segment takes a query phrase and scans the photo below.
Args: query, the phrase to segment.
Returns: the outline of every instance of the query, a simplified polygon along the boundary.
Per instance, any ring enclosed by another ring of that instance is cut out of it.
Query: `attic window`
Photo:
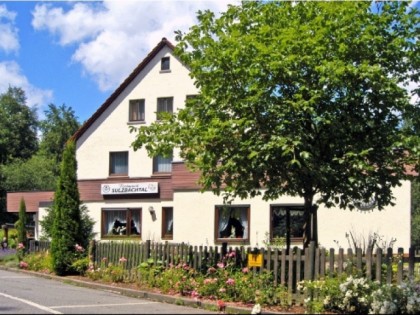
[[[163,57],[161,60],[161,71],[165,71],[166,72],[170,71],[170,57]]]

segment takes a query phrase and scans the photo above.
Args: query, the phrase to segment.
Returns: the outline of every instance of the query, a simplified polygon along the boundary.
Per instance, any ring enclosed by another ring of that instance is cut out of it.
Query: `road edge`
[[[207,302],[184,297],[166,295],[143,290],[132,289],[115,286],[107,284],[91,282],[67,277],[57,276],[57,275],[21,269],[0,265],[0,269],[16,272],[28,274],[69,284],[116,293],[126,296],[145,299],[159,302],[208,310],[217,312],[217,307],[216,303]],[[252,309],[250,308],[237,307],[230,305],[226,305],[224,313],[231,314],[252,314]],[[263,311],[262,314],[292,314],[285,312],[280,312]]]

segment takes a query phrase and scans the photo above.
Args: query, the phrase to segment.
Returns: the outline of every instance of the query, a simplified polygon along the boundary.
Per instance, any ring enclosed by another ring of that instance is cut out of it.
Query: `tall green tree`
[[[53,159],[56,165],[59,165],[61,161],[64,148],[66,143],[70,138],[78,129],[80,125],[73,109],[65,105],[57,106],[51,103],[45,113],[45,118],[40,123],[40,128],[42,135],[40,145],[40,150],[41,154]],[[58,166],[57,170],[59,170]]]
[[[15,225],[15,226],[17,230],[17,239],[18,243],[22,243],[25,246],[27,246],[27,231],[26,229],[27,221],[26,204],[23,198],[20,200],[19,213],[19,218]]]
[[[36,114],[36,108],[29,108],[26,104],[26,98],[25,93],[21,88],[15,87],[9,87],[7,91],[3,94],[0,94],[0,164],[6,164],[12,161],[16,158],[28,159],[37,151],[38,147],[37,132],[38,122]]]
[[[81,219],[80,223],[81,225],[81,235],[80,244],[84,249],[88,248],[90,241],[94,238],[95,234],[93,229],[95,222],[89,215],[89,211],[86,205],[82,204],[80,207]],[[53,234],[54,212],[54,208],[47,208],[46,215],[39,222],[42,229],[42,234],[40,238],[50,240]]]
[[[56,181],[59,175],[60,165],[63,150],[68,139],[76,132],[80,125],[74,112],[71,107],[62,106],[58,107],[54,104],[50,104],[48,110],[45,111],[45,118],[38,122],[42,134],[39,146],[39,150],[28,159],[16,158],[11,162],[2,166],[0,165],[2,177],[2,185],[6,191],[33,190],[54,190],[56,186]]]
[[[83,235],[81,225],[80,198],[77,183],[77,172],[76,149],[74,141],[69,141],[67,144],[63,153],[63,158],[61,164],[60,175],[58,180],[53,203],[53,224],[51,246],[52,265],[56,274],[61,275],[72,273],[72,269],[71,265],[74,259],[75,245],[83,243]]]
[[[420,248],[420,180],[418,177],[417,179],[412,181],[411,198],[411,245]]]
[[[15,87],[9,87],[5,93],[0,94],[0,222],[12,218],[4,212],[6,204],[6,189],[4,186],[4,174],[1,168],[2,165],[6,165],[11,163],[17,159],[27,160],[37,151],[38,147],[37,130],[38,122],[35,108],[29,108],[26,103],[26,97],[25,93],[21,88]]]
[[[201,172],[201,189],[224,195],[226,203],[232,198],[245,198],[261,195],[266,200],[272,200],[286,194],[302,197],[306,216],[305,245],[312,241],[317,242],[317,204],[353,209],[358,203],[375,198],[377,210],[393,202],[393,188],[406,178],[406,158],[418,154],[401,128],[401,121],[413,111],[405,85],[419,80],[419,12],[407,2],[384,2],[252,1],[244,1],[239,5],[233,5],[217,19],[212,11],[198,11],[198,24],[191,27],[187,33],[177,32],[175,53],[189,67],[191,76],[200,90],[199,95],[186,103],[186,107],[173,115],[162,116],[160,121],[138,128],[132,127],[131,131],[137,133],[133,146],[136,150],[144,146],[151,155],[168,155],[176,146],[188,166]]]

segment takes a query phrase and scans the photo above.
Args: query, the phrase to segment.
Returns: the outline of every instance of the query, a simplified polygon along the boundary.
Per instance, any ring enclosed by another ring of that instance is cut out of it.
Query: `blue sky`
[[[175,44],[174,31],[179,30],[187,31],[196,21],[196,11],[208,9],[216,13],[226,11],[228,3],[238,3],[236,0],[111,0],[105,1],[0,1],[0,93],[4,93],[9,86],[17,86],[25,89],[28,105],[37,107],[38,115],[41,119],[50,102],[58,106],[63,104],[72,108],[81,123],[88,119],[164,36]],[[413,4],[420,8],[420,1]]]
[[[209,9],[217,13],[226,10],[228,4],[236,1],[222,0],[205,1],[197,0],[168,0],[164,1],[142,0],[115,0],[113,1],[0,1],[0,93],[4,93],[9,86],[17,86],[25,89],[28,105],[37,107],[38,115],[42,120],[45,111],[51,103],[59,106],[63,104],[73,109],[79,121],[83,122],[90,117],[161,39],[165,37],[175,44],[174,31],[179,29],[185,31],[196,23],[196,11]]]

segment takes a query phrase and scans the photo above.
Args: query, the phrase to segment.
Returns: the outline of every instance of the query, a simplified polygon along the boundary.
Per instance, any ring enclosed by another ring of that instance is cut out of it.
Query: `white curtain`
[[[112,231],[115,221],[119,220],[122,223],[126,223],[126,211],[122,210],[106,210],[106,221],[105,225],[107,228],[107,234],[113,234]]]
[[[274,208],[273,211],[276,216],[286,216],[286,211],[288,211],[284,208]]]
[[[141,227],[140,216],[139,211],[132,211],[131,214],[131,219],[133,222],[135,227],[136,227],[138,234],[141,234]],[[132,234],[135,234],[135,231],[131,231]]]
[[[166,223],[167,221],[166,232],[169,234],[173,234],[173,210],[171,209],[167,209],[166,212]]]
[[[166,157],[159,156],[155,157],[155,172],[171,172],[172,170],[172,156],[170,157]]]
[[[241,223],[244,228],[244,233],[243,238],[246,239],[248,238],[248,209],[246,208],[241,208],[240,211],[240,217]]]
[[[230,216],[231,216],[231,208],[223,207],[219,208],[217,208],[217,209],[219,213],[219,228],[218,233],[219,231],[219,237],[221,237],[220,233],[225,230],[228,224]]]

